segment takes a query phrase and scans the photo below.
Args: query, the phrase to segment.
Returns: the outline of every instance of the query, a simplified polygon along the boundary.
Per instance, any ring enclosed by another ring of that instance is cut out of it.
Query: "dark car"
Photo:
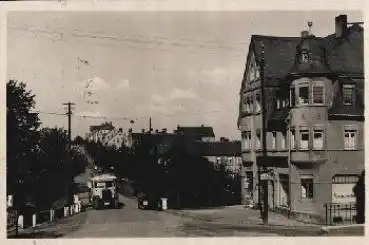
[[[153,210],[160,210],[162,209],[162,205],[161,200],[159,196],[155,194],[140,194],[138,198],[138,208],[141,209],[146,210],[144,209]]]

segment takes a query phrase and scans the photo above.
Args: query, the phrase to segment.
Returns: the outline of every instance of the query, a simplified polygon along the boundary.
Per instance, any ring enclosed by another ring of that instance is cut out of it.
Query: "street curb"
[[[327,234],[338,231],[342,230],[355,229],[359,229],[357,230],[363,229],[364,232],[365,230],[365,225],[363,224],[353,224],[351,225],[332,226],[327,226],[321,227],[321,232],[325,234]]]

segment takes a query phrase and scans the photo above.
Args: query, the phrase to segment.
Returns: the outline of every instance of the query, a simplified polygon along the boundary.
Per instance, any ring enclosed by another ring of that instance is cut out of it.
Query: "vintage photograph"
[[[312,236],[364,236],[365,211],[364,122],[364,13],[356,11],[67,11],[12,11],[6,13],[6,51],[6,196],[7,238],[114,238]]]

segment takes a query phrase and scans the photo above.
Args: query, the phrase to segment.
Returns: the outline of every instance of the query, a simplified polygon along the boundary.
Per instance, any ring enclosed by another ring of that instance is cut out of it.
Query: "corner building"
[[[267,158],[263,163],[269,170],[269,209],[286,213],[292,218],[306,222],[321,223],[325,220],[325,204],[334,203],[354,203],[356,200],[352,190],[364,168],[364,85],[363,28],[360,23],[348,23],[346,14],[335,18],[335,33],[324,37],[316,37],[309,31],[302,31],[300,37],[276,37],[252,35],[240,94],[238,127],[242,135],[242,151],[243,169],[242,194],[244,203],[258,203],[258,167],[261,163],[262,131],[260,63],[262,45],[264,48],[264,77],[267,129]]]

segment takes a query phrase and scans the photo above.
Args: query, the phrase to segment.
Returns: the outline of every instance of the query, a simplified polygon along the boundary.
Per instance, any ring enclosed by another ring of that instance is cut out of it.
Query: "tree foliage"
[[[35,159],[38,148],[37,149],[39,137],[38,130],[40,123],[37,113],[31,112],[35,105],[34,95],[26,89],[26,85],[20,81],[10,80],[7,84],[7,99],[6,103],[7,109],[7,186],[9,191],[13,191],[17,183],[22,182],[27,182],[26,176],[29,171],[29,167],[31,166],[31,161]]]
[[[35,95],[28,91],[25,84],[18,81],[10,80],[7,84],[7,192],[10,194],[15,194],[15,201],[18,208],[26,202],[28,196],[38,208],[48,208],[56,201],[65,197],[67,191],[67,187],[71,185],[73,176],[83,171],[86,164],[86,160],[76,153],[69,151],[68,144],[68,137],[67,133],[64,129],[56,128],[44,128],[40,129],[40,121],[37,113],[32,112],[35,106]]]

